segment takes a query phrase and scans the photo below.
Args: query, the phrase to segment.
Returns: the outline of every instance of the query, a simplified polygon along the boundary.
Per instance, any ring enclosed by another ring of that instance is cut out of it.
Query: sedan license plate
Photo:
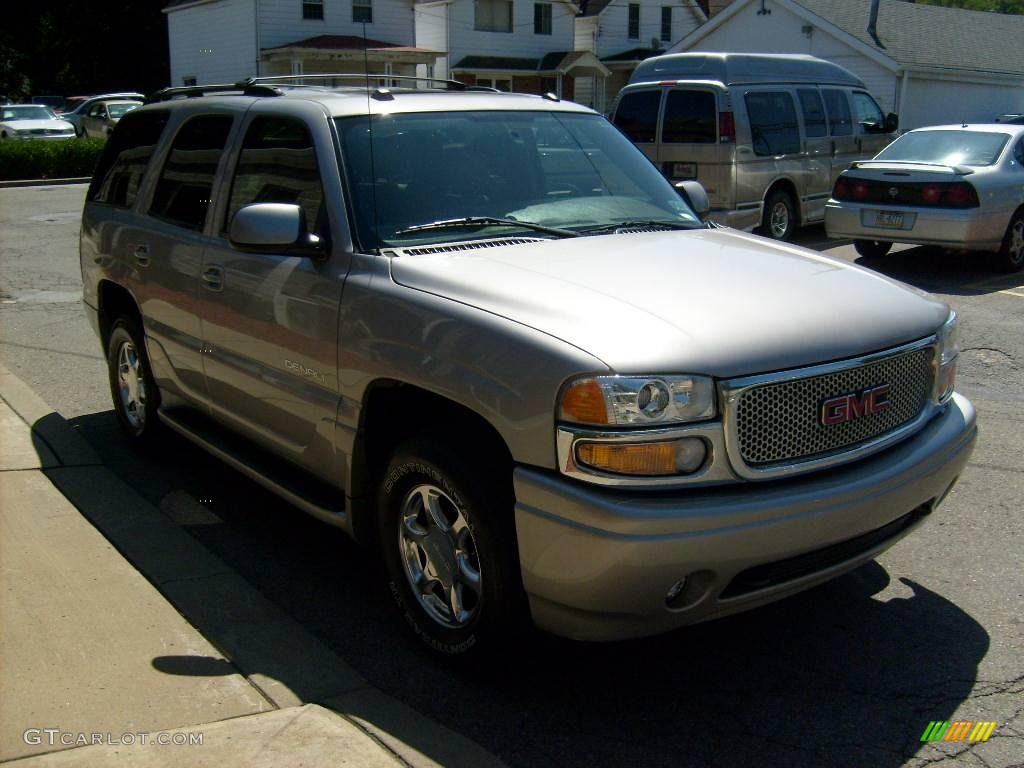
[[[893,211],[870,211],[864,225],[882,228],[899,229],[904,228],[905,220],[905,216],[903,212]]]

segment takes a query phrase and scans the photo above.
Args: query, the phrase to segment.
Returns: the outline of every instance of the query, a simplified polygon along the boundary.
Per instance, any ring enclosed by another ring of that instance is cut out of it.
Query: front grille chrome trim
[[[756,387],[790,382],[843,372],[881,362],[912,352],[932,348],[931,376],[934,383],[936,373],[937,337],[933,335],[901,346],[862,356],[821,365],[726,380],[719,383],[719,394],[721,403],[726,452],[733,469],[738,476],[748,480],[765,480],[786,477],[840,465],[862,458],[882,450],[906,438],[924,426],[940,408],[931,396],[927,398],[921,412],[907,423],[878,436],[859,443],[850,448],[840,448],[833,452],[804,459],[794,459],[764,466],[752,466],[743,459],[740,443],[738,411],[740,402],[745,392]]]

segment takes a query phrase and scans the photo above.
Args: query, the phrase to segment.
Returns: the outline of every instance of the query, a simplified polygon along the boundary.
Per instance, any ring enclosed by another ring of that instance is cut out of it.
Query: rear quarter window
[[[144,175],[153,153],[168,122],[169,111],[144,111],[127,115],[121,120],[104,148],[96,167],[87,195],[87,201],[128,208],[134,205]]]
[[[624,95],[620,100],[614,116],[614,122],[634,143],[651,143],[655,141],[657,121],[661,98],[661,90],[651,90],[631,93]]]

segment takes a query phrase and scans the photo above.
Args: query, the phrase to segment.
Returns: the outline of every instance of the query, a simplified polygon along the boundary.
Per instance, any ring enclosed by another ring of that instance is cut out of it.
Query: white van
[[[616,100],[611,118],[673,182],[695,179],[705,187],[712,207],[709,219],[739,229],[761,228],[761,234],[788,241],[797,226],[823,221],[825,205],[837,176],[855,160],[871,158],[895,137],[896,115],[885,116],[860,79],[841,66],[807,55],[717,53],[682,53],[653,57],[642,62]]]

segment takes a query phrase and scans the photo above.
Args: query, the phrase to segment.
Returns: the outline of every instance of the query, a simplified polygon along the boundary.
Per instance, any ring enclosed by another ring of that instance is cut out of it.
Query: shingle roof
[[[478,69],[524,71],[536,71],[538,67],[538,59],[532,58],[523,58],[471,55],[461,59],[452,69]]]
[[[795,0],[801,6],[901,64],[996,73],[1024,74],[1024,15],[1001,14],[917,4],[903,0],[881,0],[877,24],[878,40],[873,39],[867,31],[871,0]]]
[[[602,57],[601,61],[606,62],[624,62],[641,61],[653,56],[665,53],[665,51],[658,49],[640,47],[632,49],[616,54],[610,56]]]
[[[266,51],[287,48],[300,48],[326,50],[373,50],[380,49],[399,50],[418,50],[414,47],[355,36],[333,35],[321,35],[269,48],[262,49]]]

